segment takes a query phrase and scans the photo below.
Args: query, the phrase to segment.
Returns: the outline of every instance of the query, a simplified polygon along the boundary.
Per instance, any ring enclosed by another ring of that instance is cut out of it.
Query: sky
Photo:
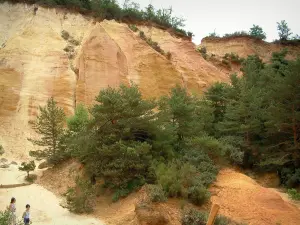
[[[196,44],[200,44],[202,38],[215,31],[219,35],[223,35],[226,33],[231,33],[243,30],[248,31],[255,24],[261,26],[267,35],[267,41],[271,41],[278,39],[277,22],[285,19],[293,34],[300,34],[300,0],[250,0],[246,1],[240,0],[132,0],[140,5],[142,9],[150,3],[157,9],[172,6],[175,16],[181,16],[186,19],[185,25],[185,30],[192,31],[195,35],[193,40]],[[122,6],[125,0],[118,0]]]

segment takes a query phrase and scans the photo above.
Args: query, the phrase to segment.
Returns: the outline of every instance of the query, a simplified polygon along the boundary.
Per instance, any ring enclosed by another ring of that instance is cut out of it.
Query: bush
[[[222,64],[224,64],[226,66],[230,68],[231,66],[229,61],[225,59],[222,60]]]
[[[182,220],[181,218],[182,225],[206,225],[206,222],[208,218],[208,216],[206,212],[201,212],[197,210],[190,208],[191,209],[184,210],[182,216]]]
[[[139,34],[140,38],[144,40],[146,40],[147,39],[144,32],[142,31],[140,31]]]
[[[66,52],[71,53],[69,52],[74,52],[74,47],[70,45],[67,45],[63,50]]]
[[[225,60],[230,60],[231,62],[240,64],[244,62],[245,59],[244,58],[240,58],[236,53],[226,53],[223,58]]]
[[[230,224],[231,220],[230,222],[230,219],[222,215],[218,215],[216,218],[215,222],[213,223],[216,225],[226,225]]]
[[[70,36],[68,32],[64,30],[61,32],[61,37],[66,40],[68,40]]]
[[[0,143],[0,156],[4,154],[5,152],[3,147]]]
[[[199,211],[195,209],[189,208],[191,209],[184,210],[182,216],[182,221],[181,219],[182,225],[206,225],[208,218],[208,213],[206,212]],[[214,225],[224,225],[235,224],[237,223],[232,223],[230,219],[224,216],[220,215],[218,215],[215,220]]]
[[[289,197],[294,200],[300,201],[300,192],[299,192],[295,189],[288,189],[288,193],[287,191]]]
[[[139,29],[135,26],[137,25],[131,24],[128,25],[128,26],[132,31],[137,32]]]
[[[281,182],[289,188],[292,188],[300,184],[300,169],[292,170],[294,169],[288,168],[283,168],[280,173]]]
[[[196,51],[200,53],[201,53],[202,57],[205,59],[207,59],[207,51],[206,47],[200,47],[202,48],[198,48]]]
[[[73,37],[69,39],[69,43],[73,44],[73,45],[77,46],[81,43],[77,40],[76,41]]]
[[[122,186],[123,187],[118,188],[115,190],[113,195],[112,200],[114,202],[118,201],[121,198],[123,198],[127,196],[134,191],[138,190],[141,186],[145,183],[143,179],[134,179],[130,181],[127,184]],[[108,186],[110,186],[109,184]]]
[[[206,182],[202,180],[201,173],[196,167],[187,162],[185,163],[178,161],[174,161],[167,164],[162,164],[164,163],[158,165],[155,170],[158,184],[162,187],[167,196],[174,197],[183,197],[188,199],[195,204],[199,205],[202,204],[208,200],[210,196],[204,185],[202,184]]]
[[[247,36],[251,36],[245,31],[237,31],[233,33],[228,33],[223,36],[224,37],[232,37]]]
[[[147,188],[148,193],[149,197],[152,202],[163,202],[167,200],[167,199],[163,190],[162,186],[158,185],[148,185]]]
[[[11,221],[10,218],[10,212],[7,210],[3,211],[0,211],[0,225],[6,225],[11,224],[10,221]],[[21,221],[16,221],[16,225],[22,225],[25,224]]]
[[[210,193],[209,192],[205,187],[201,186],[193,186],[188,189],[188,198],[193,204],[197,205],[201,205],[207,202],[207,201],[210,197]]]
[[[81,180],[81,179],[77,177],[76,180],[76,187],[74,188],[69,188],[66,194],[67,203],[67,207],[71,212],[78,213],[89,213],[93,211],[94,200],[93,202],[93,200],[95,196],[94,191],[89,181]]]
[[[171,52],[168,51],[166,54],[166,58],[169,60],[171,60],[172,57]]]

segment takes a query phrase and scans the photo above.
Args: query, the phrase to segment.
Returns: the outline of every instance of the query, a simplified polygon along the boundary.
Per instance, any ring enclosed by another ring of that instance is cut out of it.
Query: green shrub
[[[4,154],[5,152],[3,147],[0,143],[0,156]]]
[[[115,190],[113,195],[112,200],[114,202],[118,201],[121,198],[123,198],[127,196],[134,191],[138,190],[141,186],[145,184],[145,183],[144,179],[134,179],[128,182],[128,183],[123,185]],[[108,187],[112,186],[108,184]],[[112,187],[114,186],[113,184]]]
[[[196,51],[200,53],[201,53],[202,57],[205,59],[207,59],[207,51],[206,47],[200,47],[202,48],[197,48]]]
[[[288,189],[288,193],[287,191],[289,197],[294,200],[300,200],[300,192],[299,192],[295,189]]]
[[[74,47],[70,45],[68,45],[63,49],[64,51],[69,53],[70,52],[74,52]]]
[[[230,62],[228,60],[224,59],[222,60],[222,64],[226,65],[227,67],[231,67]]]
[[[163,202],[167,200],[167,199],[163,190],[162,186],[158,185],[148,185],[147,188],[148,193],[149,197],[152,202]]]
[[[139,34],[140,38],[144,40],[147,40],[147,38],[144,32],[142,31],[140,31]]]
[[[283,168],[280,173],[281,182],[289,188],[292,188],[300,184],[300,169],[292,170],[294,169],[288,168]]]
[[[232,37],[247,36],[251,36],[245,31],[237,31],[233,33],[228,33],[223,36],[224,37]]]
[[[188,163],[184,163],[179,161],[174,161],[167,164],[162,163],[158,165],[155,170],[156,175],[158,184],[162,187],[167,196],[174,197],[183,197],[188,199],[195,204],[200,205],[204,203],[208,200],[210,196],[203,183],[200,170],[199,172],[196,167]]]
[[[245,59],[244,58],[240,58],[236,53],[232,53],[232,51],[230,54],[228,53],[225,54],[223,58],[224,60],[231,61],[231,62],[240,64],[244,62]]]
[[[193,186],[188,189],[188,198],[193,204],[197,205],[201,205],[207,202],[207,201],[210,197],[210,194],[208,190],[203,186]]]
[[[10,221],[11,221],[10,218],[10,212],[7,210],[3,211],[0,211],[0,225],[6,225],[11,224]],[[18,221],[17,220],[16,225],[23,225],[24,223],[20,221]]]
[[[70,36],[68,32],[64,30],[61,32],[61,37],[66,40],[68,40]]]
[[[93,211],[95,192],[89,181],[81,180],[81,179],[77,177],[76,180],[76,187],[74,188],[69,188],[66,194],[67,203],[67,207],[71,212],[78,213],[89,213]]]
[[[137,25],[131,24],[128,25],[128,26],[132,31],[137,32],[139,29],[135,26]]]
[[[228,218],[222,215],[218,215],[216,218],[216,221],[215,219],[214,225],[229,225],[231,222],[232,221]]]
[[[208,214],[205,212],[201,212],[197,210],[190,208],[183,211],[183,212],[181,221],[182,225],[206,225],[207,220],[208,218]]]

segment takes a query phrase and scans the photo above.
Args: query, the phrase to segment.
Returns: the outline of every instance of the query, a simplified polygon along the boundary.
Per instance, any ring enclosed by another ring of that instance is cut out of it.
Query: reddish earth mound
[[[221,206],[220,213],[237,221],[245,222],[251,225],[273,225],[277,224],[286,225],[300,225],[300,211],[297,207],[282,199],[280,195],[275,190],[263,187],[247,176],[229,169],[224,169],[218,175],[216,183],[210,190],[215,194],[211,199],[212,203],[216,203]]]

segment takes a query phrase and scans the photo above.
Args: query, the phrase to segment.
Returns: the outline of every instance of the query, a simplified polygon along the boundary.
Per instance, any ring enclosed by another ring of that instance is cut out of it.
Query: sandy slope
[[[214,193],[211,200],[214,203],[220,204],[221,208],[220,213],[236,220],[246,222],[252,225],[276,225],[277,223],[283,225],[300,225],[300,210],[286,198],[283,198],[278,192],[270,188],[264,188],[251,178],[243,174],[234,171],[230,169],[223,169],[219,174],[216,181],[211,190]]]

